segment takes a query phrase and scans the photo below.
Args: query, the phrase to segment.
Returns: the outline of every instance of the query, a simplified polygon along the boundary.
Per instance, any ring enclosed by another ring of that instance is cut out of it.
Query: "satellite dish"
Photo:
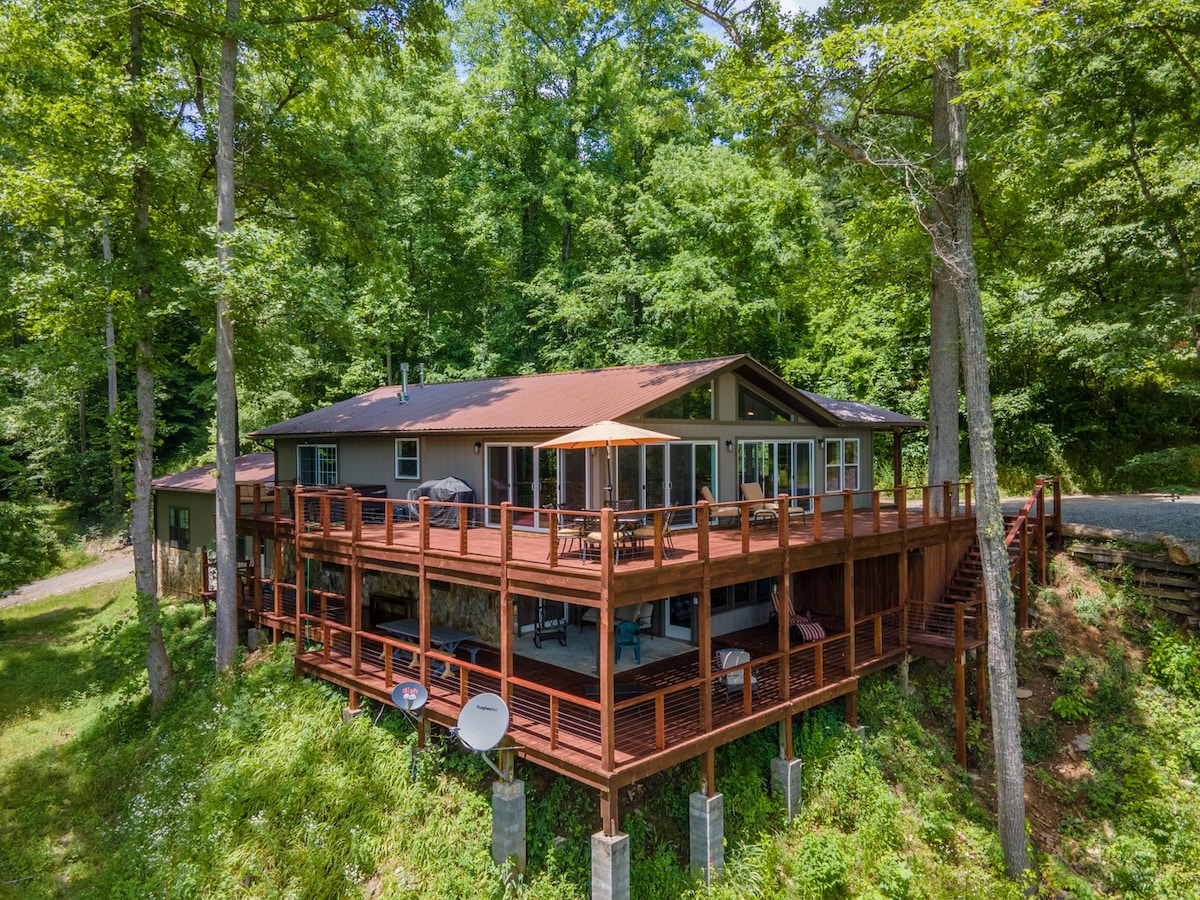
[[[460,740],[468,749],[483,752],[493,749],[505,735],[510,721],[508,707],[501,697],[492,693],[484,693],[471,698],[460,712],[457,725],[457,733]]]
[[[428,691],[424,686],[416,682],[407,681],[397,684],[393,689],[391,695],[392,702],[400,711],[415,713],[424,707],[428,699]]]

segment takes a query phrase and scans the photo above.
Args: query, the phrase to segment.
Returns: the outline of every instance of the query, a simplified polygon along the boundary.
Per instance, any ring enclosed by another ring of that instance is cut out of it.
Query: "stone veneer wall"
[[[199,549],[194,551],[177,549],[161,541],[159,547],[159,576],[158,587],[160,595],[176,597],[181,599],[198,598],[202,590],[201,563],[202,557]]]
[[[468,586],[435,582],[431,594],[432,622],[472,633],[483,643],[499,644],[499,592]],[[371,572],[364,576],[364,603],[369,606],[371,593],[381,593],[410,600],[414,611],[419,597],[418,579],[414,576],[389,573]]]

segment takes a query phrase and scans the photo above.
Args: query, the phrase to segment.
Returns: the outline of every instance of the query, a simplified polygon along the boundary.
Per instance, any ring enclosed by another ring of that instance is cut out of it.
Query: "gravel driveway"
[[[127,549],[106,553],[96,562],[88,566],[21,587],[9,594],[0,598],[0,610],[48,596],[76,591],[93,585],[115,581],[133,574],[133,550]]]
[[[1200,540],[1200,495],[1185,495],[1174,497],[1168,494],[1125,494],[1121,495],[1063,495],[1062,500],[1063,521],[1135,532],[1163,533],[1189,540]],[[1003,507],[1006,512],[1016,512],[1024,502],[1023,498],[1004,501]]]

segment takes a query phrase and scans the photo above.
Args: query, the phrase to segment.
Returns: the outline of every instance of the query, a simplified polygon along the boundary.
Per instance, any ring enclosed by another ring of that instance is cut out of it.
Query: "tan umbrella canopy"
[[[576,430],[536,445],[538,449],[581,449],[597,447],[605,447],[608,482],[606,486],[607,500],[612,501],[612,474],[611,447],[616,446],[632,446],[667,442],[677,440],[677,436],[665,434],[618,422],[606,420]]]

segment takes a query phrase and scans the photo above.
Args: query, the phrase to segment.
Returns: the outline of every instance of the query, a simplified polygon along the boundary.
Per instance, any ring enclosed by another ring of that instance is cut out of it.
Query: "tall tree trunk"
[[[105,309],[105,338],[107,373],[107,409],[108,417],[107,422],[109,437],[112,479],[112,503],[115,516],[124,505],[125,493],[120,455],[119,430],[117,424],[118,391],[113,307],[110,302]],[[111,242],[106,218],[101,241],[103,258],[107,268],[112,262]]]
[[[928,475],[930,484],[937,485],[946,481],[957,482],[960,476],[959,455],[959,387],[960,355],[958,317],[958,299],[954,274],[935,251],[932,255],[930,302],[930,390]],[[935,66],[933,76],[932,133],[932,154],[936,165],[948,168],[952,165],[950,142],[952,118],[959,114],[959,105],[955,102],[960,92],[956,76],[957,62],[951,59]],[[935,189],[928,213],[932,229],[945,227],[944,213],[954,205],[947,186]],[[934,491],[933,502],[936,513],[942,514],[942,493]]]
[[[952,154],[953,176],[944,193],[946,203],[937,226],[929,228],[935,252],[954,278],[963,348],[962,356],[972,468],[976,489],[977,534],[981,550],[988,624],[988,656],[993,739],[997,784],[998,828],[1008,876],[1016,880],[1028,866],[1025,830],[1024,778],[1016,693],[1015,622],[1008,558],[998,484],[984,318],[973,248],[971,199],[967,171],[967,130],[964,110],[959,108],[950,120],[949,144]]]
[[[151,486],[156,428],[156,411],[154,389],[151,284],[149,173],[144,157],[147,140],[144,109],[137,90],[143,72],[142,9],[134,4],[130,12],[130,80],[134,87],[131,111],[131,147],[135,161],[132,184],[134,221],[133,238],[136,320],[140,333],[137,343],[136,368],[138,423],[136,442],[134,489],[131,516],[131,535],[134,549],[135,585],[139,618],[147,637],[146,661],[153,716],[157,714],[174,691],[176,678],[163,641],[158,604],[151,521]]]
[[[233,137],[235,118],[235,91],[238,60],[238,39],[236,30],[240,12],[240,0],[226,0],[225,32],[221,46],[216,173],[217,177],[217,260],[220,274],[216,312],[217,463],[216,517],[217,594],[216,599],[216,664],[218,670],[227,670],[234,661],[237,645],[236,532],[236,506],[237,402],[234,363],[234,329],[229,300],[229,270],[233,252],[231,244],[235,228]]]

